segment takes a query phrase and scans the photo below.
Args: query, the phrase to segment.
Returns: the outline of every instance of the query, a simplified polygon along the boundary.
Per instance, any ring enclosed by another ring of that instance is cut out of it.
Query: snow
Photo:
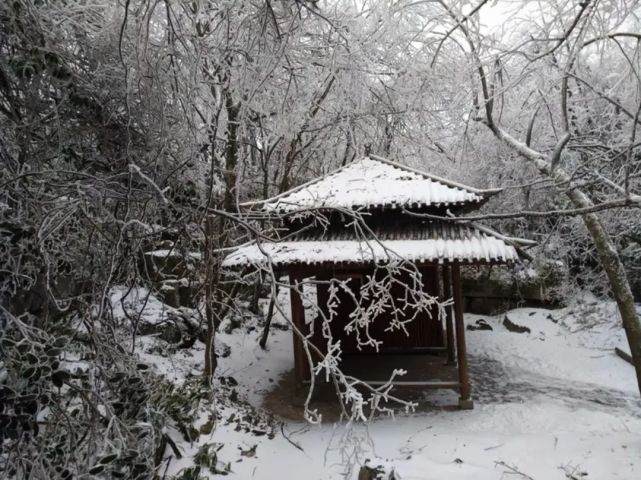
[[[616,357],[608,345],[621,341],[623,333],[620,327],[594,327],[583,330],[581,335],[567,334],[574,329],[575,313],[586,306],[576,306],[562,310],[520,309],[507,312],[512,322],[532,328],[530,335],[508,332],[502,325],[503,316],[483,317],[495,331],[468,331],[468,343],[476,403],[474,411],[435,411],[391,419],[381,419],[358,431],[363,437],[365,453],[361,458],[380,458],[392,465],[400,479],[480,479],[524,478],[510,472],[510,466],[536,479],[564,479],[567,474],[588,472],[587,478],[634,479],[641,475],[641,460],[638,455],[641,445],[641,406],[632,367]],[[290,437],[306,451],[301,453],[281,438],[259,444],[256,463],[235,466],[235,478],[283,479],[283,457],[287,458],[287,478],[343,478],[338,447],[343,428],[327,425],[291,435],[291,431],[302,428],[302,424],[289,424]],[[238,380],[252,390],[250,379],[258,379],[267,371],[269,379],[291,368],[291,339],[288,333],[279,331],[270,343],[270,352],[257,352],[254,335],[243,341],[247,348],[238,353],[238,345],[228,360],[240,374]],[[612,303],[600,303],[600,311],[605,315],[612,307]],[[466,323],[475,323],[481,316],[467,314]],[[252,393],[249,398],[259,406],[260,396]],[[230,432],[216,432],[215,437],[222,440]],[[608,316],[600,316],[601,323],[607,325]]]
[[[155,371],[178,385],[182,384],[187,377],[194,376],[200,376],[202,369],[205,347],[201,341],[196,341],[194,345],[191,349],[181,349],[174,352],[170,355],[160,355],[161,347],[167,344],[152,336],[141,336],[136,343],[136,352],[141,361],[150,366],[154,367]]]
[[[356,479],[358,467],[346,476],[346,458],[354,454],[360,463],[370,458],[372,465],[382,464],[402,479],[462,480],[543,479],[612,479],[629,480],[641,478],[641,405],[633,368],[614,354],[612,346],[622,343],[624,335],[612,303],[584,297],[566,308],[555,310],[524,308],[507,312],[510,321],[530,328],[531,333],[512,333],[503,326],[504,315],[488,316],[466,314],[466,324],[475,324],[481,317],[494,331],[466,331],[475,406],[471,411],[424,409],[417,413],[377,419],[370,424],[346,430],[344,425],[325,424],[318,426],[284,420],[273,439],[244,432],[226,418],[239,414],[232,405],[215,405],[222,414],[214,430],[194,443],[179,442],[184,458],[170,462],[168,476],[194,464],[190,459],[204,443],[222,443],[218,459],[231,465],[229,478],[275,480],[287,478],[324,479]],[[267,394],[293,366],[291,331],[284,330],[289,309],[287,291],[281,291],[266,351],[259,348],[260,325],[250,321],[229,333],[221,333],[218,337],[233,348],[228,358],[219,358],[219,375],[236,378],[241,397],[260,408]],[[185,373],[197,367],[202,358],[201,343],[192,358],[174,358],[173,364]],[[172,374],[171,362],[147,352],[144,359],[158,364],[161,372]],[[454,392],[426,392],[425,402],[441,397],[452,402],[457,400]],[[216,478],[203,469],[201,475]]]
[[[383,242],[347,240],[327,241],[296,241],[273,243],[252,244],[240,248],[225,258],[222,267],[229,268],[241,265],[252,264],[265,265],[270,261],[276,264],[287,264],[294,263],[307,264],[312,263],[373,262],[377,263],[403,259],[407,261],[473,261],[498,261],[509,262],[518,260],[518,254],[515,248],[498,238],[483,234],[474,237],[454,240],[450,239],[400,240],[387,240]]]
[[[183,253],[177,249],[159,249],[151,251],[145,252],[145,255],[161,258],[176,257],[182,257]],[[193,259],[198,260],[202,259],[202,254],[198,252],[188,252],[187,256]]]
[[[485,192],[430,175],[381,158],[366,157],[355,161],[323,177],[293,189],[263,203],[263,209],[270,211],[291,211],[310,208],[345,208],[349,209],[366,208],[387,205],[396,207],[411,206],[447,205],[472,202],[482,202]]]
[[[140,314],[140,319],[143,323],[148,322],[153,324],[157,324],[166,320],[168,316],[180,314],[180,309],[175,308],[168,305],[159,300],[149,289],[142,287],[135,287],[129,288],[125,286],[118,286],[111,289],[109,293],[109,303],[114,319],[124,321],[130,318],[137,318]]]
[[[267,349],[263,350],[258,344],[258,337],[261,332],[257,330],[251,335],[226,334],[222,333],[218,335],[219,339],[231,347],[233,359],[221,359],[218,373],[222,376],[231,376],[241,384],[246,385],[245,398],[255,406],[260,407],[264,396],[275,384],[282,373],[292,367],[293,354],[291,350],[292,340],[291,331],[272,329],[269,336]],[[242,352],[242,360],[235,356],[235,352]],[[273,324],[278,325],[278,321],[276,317]]]

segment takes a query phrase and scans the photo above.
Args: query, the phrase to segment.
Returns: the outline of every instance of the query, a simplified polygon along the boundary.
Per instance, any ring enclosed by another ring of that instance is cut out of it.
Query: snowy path
[[[234,430],[232,425],[219,424],[211,437],[203,438],[198,443],[217,441],[226,443],[219,456],[232,464],[232,478],[273,480],[290,479],[343,479],[345,454],[358,447],[360,460],[375,457],[389,460],[402,480],[497,480],[508,479],[561,480],[570,478],[635,480],[641,478],[641,404],[632,367],[613,354],[612,346],[622,344],[622,332],[618,328],[601,323],[589,329],[579,328],[576,318],[585,319],[584,311],[575,316],[569,309],[552,312],[536,309],[520,309],[508,313],[510,319],[531,329],[531,333],[519,334],[506,331],[501,317],[483,317],[495,330],[467,332],[475,409],[471,411],[437,411],[377,420],[368,427],[353,430],[349,449],[342,448],[344,429],[333,425],[311,426],[301,423],[288,423],[283,427],[289,438],[304,450],[299,450],[280,434],[273,439],[251,436]],[[221,361],[221,374],[234,376],[248,400],[259,407],[263,396],[292,365],[290,331],[274,330],[270,336],[268,352],[257,347],[258,330],[220,336],[232,349],[232,356]],[[257,445],[255,457],[247,458],[236,444],[248,448]],[[466,323],[475,323],[479,316],[466,315]],[[593,315],[607,316],[606,307]],[[189,450],[184,461],[173,466],[187,465]],[[518,475],[513,468],[529,476]],[[190,447],[193,453],[199,445]]]
[[[523,368],[507,366],[498,361],[487,356],[469,356],[471,376],[474,380],[474,398],[477,403],[484,404],[522,403],[533,400],[542,401],[557,401],[572,409],[586,408],[595,409],[601,408],[610,412],[618,410],[622,413],[631,415],[637,418],[641,418],[641,400],[637,393],[604,387],[596,383],[575,381],[537,373]]]

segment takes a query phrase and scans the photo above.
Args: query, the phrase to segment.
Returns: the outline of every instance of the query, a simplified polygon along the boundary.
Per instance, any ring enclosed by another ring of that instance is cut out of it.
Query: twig
[[[280,426],[281,428],[281,432],[284,438],[291,444],[296,448],[301,451],[304,452],[304,450],[300,445],[293,441],[285,434],[284,427],[284,422],[281,422]]]
[[[528,480],[535,480],[534,478],[522,472],[515,467],[510,465],[503,461],[497,461],[496,460],[495,465],[499,465],[509,470],[509,473],[515,474],[519,475]]]

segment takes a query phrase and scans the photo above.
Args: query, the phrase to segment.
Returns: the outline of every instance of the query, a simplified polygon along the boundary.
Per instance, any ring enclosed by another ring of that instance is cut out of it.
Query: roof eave
[[[276,271],[280,271],[297,268],[307,268],[311,267],[322,268],[368,268],[376,266],[384,266],[390,263],[385,261],[375,261],[371,260],[361,261],[349,261],[340,260],[336,261],[310,261],[306,262],[298,261],[275,261],[271,262],[272,268]],[[468,265],[509,265],[515,263],[519,259],[506,259],[502,258],[486,259],[449,259],[442,258],[417,261],[407,261],[419,267],[451,264]],[[230,271],[239,271],[245,269],[260,268],[266,266],[258,263],[247,262],[249,263],[229,265],[231,266],[223,266],[223,270]]]

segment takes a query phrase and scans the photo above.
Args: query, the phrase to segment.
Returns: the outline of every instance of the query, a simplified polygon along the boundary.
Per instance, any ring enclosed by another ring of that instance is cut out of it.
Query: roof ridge
[[[434,181],[453,188],[459,188],[477,194],[493,195],[502,191],[502,188],[486,189],[480,189],[446,179],[418,169],[397,162],[374,154],[370,154],[369,158],[389,165],[409,172],[417,174]]]

